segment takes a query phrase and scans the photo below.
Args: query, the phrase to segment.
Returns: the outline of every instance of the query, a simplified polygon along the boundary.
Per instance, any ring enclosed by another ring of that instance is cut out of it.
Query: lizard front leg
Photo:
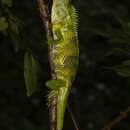
[[[65,86],[66,84],[67,83],[63,80],[59,79],[53,79],[55,80],[50,80],[45,83],[46,86],[51,90],[58,90],[60,88]]]
[[[61,30],[61,24],[55,24],[55,26],[54,24],[52,28],[54,29],[52,29],[53,33],[53,38],[51,37],[48,38],[48,44],[51,45],[55,45],[61,43],[63,40],[63,36]]]

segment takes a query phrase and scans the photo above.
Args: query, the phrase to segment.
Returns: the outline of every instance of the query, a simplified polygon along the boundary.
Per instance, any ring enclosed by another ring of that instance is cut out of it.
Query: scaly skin
[[[52,11],[51,19],[52,21],[52,28],[54,39],[53,37],[52,43],[50,42],[49,44],[53,44],[53,53],[54,57],[53,61],[54,69],[56,77],[56,80],[53,80],[47,81],[46,85],[51,89],[51,92],[49,94],[49,103],[51,99],[55,94],[57,97],[57,109],[56,113],[57,121],[56,127],[57,125],[57,130],[62,130],[64,117],[65,110],[67,102],[67,99],[71,89],[72,84],[76,74],[78,62],[79,54],[78,38],[77,33],[77,15],[74,7],[70,4],[69,0],[53,0]]]

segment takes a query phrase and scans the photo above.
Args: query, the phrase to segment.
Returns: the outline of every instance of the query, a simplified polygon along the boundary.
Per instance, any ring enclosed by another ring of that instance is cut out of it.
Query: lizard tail
[[[62,130],[63,126],[64,117],[66,105],[67,105],[68,92],[68,88],[66,87],[62,88],[61,88],[58,93],[57,102],[57,130]]]

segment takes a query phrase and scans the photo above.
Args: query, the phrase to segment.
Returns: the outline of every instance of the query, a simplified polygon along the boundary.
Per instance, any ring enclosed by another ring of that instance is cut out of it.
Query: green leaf
[[[127,23],[128,28],[130,28],[130,22]]]
[[[19,52],[18,51],[20,47],[20,39],[19,34],[18,34],[15,32],[11,31],[9,34],[13,44],[15,52]]]
[[[9,6],[7,7],[12,7],[13,1],[14,0],[1,0],[1,1],[3,4]]]
[[[96,29],[91,30],[95,33],[104,37],[110,37],[111,33],[110,35],[110,32],[104,29],[105,30]]]
[[[9,20],[11,30],[17,33],[18,35],[19,33],[19,31],[17,21],[14,22],[13,20]]]
[[[119,65],[116,67],[130,67],[130,60],[126,60],[124,61]]]
[[[126,51],[120,48],[112,48],[109,52],[109,54],[115,54],[120,55],[118,54],[126,53]]]
[[[113,66],[113,70],[114,70],[121,76],[126,77],[130,77],[130,60],[126,60],[122,62],[123,63],[114,67]]]
[[[5,32],[8,27],[8,24],[5,17],[1,16],[3,17],[0,17],[0,31]]]
[[[121,76],[126,77],[130,77],[130,68],[116,68],[115,70],[117,73],[118,74]]]
[[[129,31],[125,31],[120,29],[107,28],[105,29],[94,29],[93,31],[97,34],[102,36],[108,38],[108,42],[113,43],[129,43],[130,41],[129,36],[130,38],[130,34]]]
[[[39,68],[38,63],[34,57],[33,56],[31,52],[32,51],[28,51],[25,53],[24,60],[24,74],[26,89],[27,96],[31,96],[35,91],[37,87],[38,83],[38,72]]]
[[[20,47],[20,42],[19,29],[17,22],[14,21],[10,19],[9,21],[10,29],[11,29],[9,33],[14,46],[15,53],[16,51],[17,53]]]
[[[111,38],[107,41],[114,43],[129,43],[129,41],[130,41],[128,36],[123,35],[121,36],[122,35],[119,35],[115,36],[109,37]]]
[[[130,68],[130,60],[126,60],[124,61],[123,61],[122,65],[125,66],[129,66]]]

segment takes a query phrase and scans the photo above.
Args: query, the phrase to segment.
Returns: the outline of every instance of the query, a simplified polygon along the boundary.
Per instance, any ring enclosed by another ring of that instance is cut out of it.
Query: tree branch
[[[51,21],[47,12],[47,7],[46,9],[47,5],[46,7],[45,2],[44,0],[38,0],[39,7],[42,21],[47,34],[47,37],[52,37],[51,23]]]
[[[48,14],[47,13],[46,4],[45,6],[45,1],[43,0],[38,0],[39,7],[42,21],[43,21],[43,23],[47,36],[47,41],[48,39],[48,38],[53,36],[52,33],[51,25],[51,21]],[[56,115],[57,97],[53,97],[50,104],[49,108],[50,118],[50,130],[58,130],[56,129],[57,127],[57,122],[55,121],[57,121],[56,117],[57,119]],[[53,46],[49,45],[48,48],[49,58],[51,73],[51,77],[52,79],[56,79],[56,76],[54,72],[53,56],[52,50],[53,52]]]
[[[67,105],[67,109],[68,111],[72,121],[74,126],[75,130],[79,130],[79,128],[77,124],[76,120],[68,104]]]
[[[129,112],[130,112],[130,107],[128,107],[127,110],[123,111],[125,112],[120,112],[120,115],[113,120],[103,128],[101,129],[104,130],[111,130],[111,129],[114,125],[118,123],[123,119],[127,117]]]

